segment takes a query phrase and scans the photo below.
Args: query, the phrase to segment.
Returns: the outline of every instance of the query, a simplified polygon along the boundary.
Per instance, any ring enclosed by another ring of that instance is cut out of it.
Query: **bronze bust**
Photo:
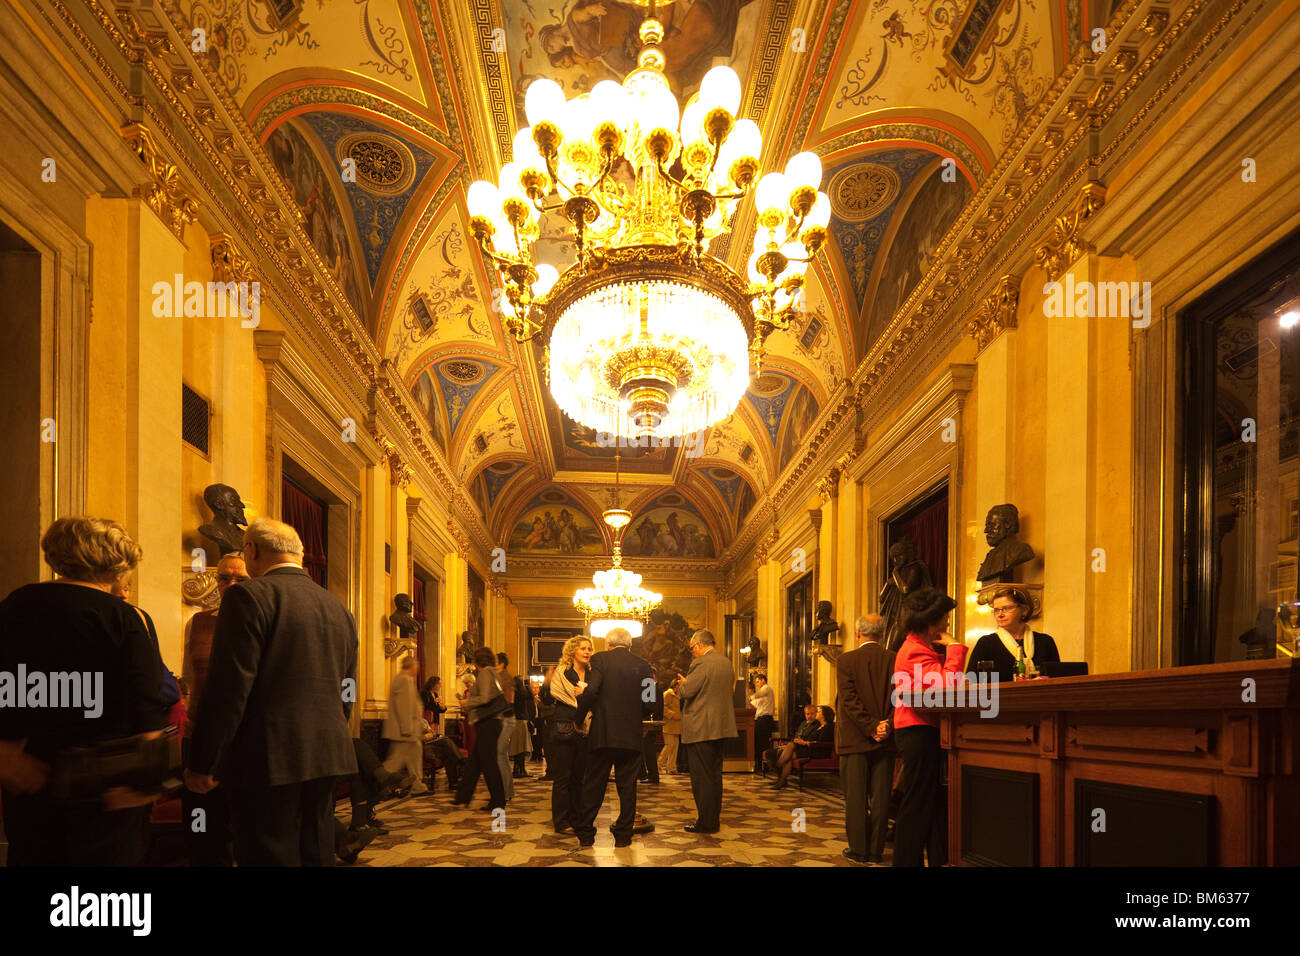
[[[243,529],[247,524],[244,512],[245,506],[235,488],[225,484],[216,483],[205,487],[203,494],[204,500],[213,513],[213,520],[200,526],[199,533],[217,544],[220,556],[243,550]]]
[[[471,632],[467,630],[462,632],[460,644],[458,648],[458,659],[462,662],[470,664],[474,664],[474,655],[476,648]]]
[[[1011,582],[1016,580],[1015,568],[1034,558],[1033,548],[1016,537],[1019,531],[1019,515],[1016,506],[1008,503],[993,506],[987,514],[985,528],[986,540],[991,549],[986,555],[977,572],[977,578],[982,585]]]
[[[832,610],[832,604],[828,601],[819,601],[815,607],[816,623],[811,635],[811,641],[815,644],[824,644],[828,642],[830,637],[840,631],[840,625],[831,618]]]

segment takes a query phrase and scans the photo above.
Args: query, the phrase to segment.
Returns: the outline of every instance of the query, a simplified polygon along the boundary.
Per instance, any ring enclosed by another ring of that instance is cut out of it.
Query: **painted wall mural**
[[[657,557],[710,558],[716,557],[717,550],[706,523],[695,508],[681,495],[673,490],[660,495],[649,505],[636,508],[632,522],[624,533],[623,544],[624,552],[630,556]]]
[[[794,458],[799,451],[809,428],[818,414],[818,406],[810,391],[803,384],[796,384],[791,391],[781,420],[780,431],[777,441],[778,457],[778,473],[783,470]]]
[[[533,499],[516,520],[509,539],[508,550],[513,552],[563,554],[598,554],[604,551],[603,538],[594,521],[572,496],[556,488],[545,490]]]
[[[365,301],[358,275],[355,253],[348,238],[347,219],[333,190],[340,179],[336,173],[326,174],[304,135],[291,122],[277,127],[265,141],[264,146],[272,163],[289,188],[305,218],[304,228],[312,243],[358,316],[366,317]]]
[[[873,342],[885,329],[896,311],[928,270],[934,259],[936,249],[945,232],[958,215],[970,196],[970,188],[961,176],[951,183],[943,180],[941,166],[936,165],[906,208],[900,211],[903,218],[890,243],[884,259],[877,267],[878,277],[873,278],[875,288],[874,299],[869,309],[866,342]]]
[[[416,401],[430,427],[436,441],[445,455],[447,451],[446,431],[443,424],[441,411],[442,399],[441,391],[429,372],[425,371],[417,379],[412,390]]]
[[[669,681],[689,668],[691,660],[689,641],[695,630],[708,627],[708,599],[703,596],[667,596],[661,606],[650,613],[642,638],[633,639],[632,651],[655,666],[659,681]]]
[[[432,154],[356,116],[332,113],[310,113],[301,118],[320,138],[337,167],[345,158],[355,162],[356,183],[343,183],[361,242],[361,248],[371,286],[377,281],[380,267],[397,224],[415,192],[434,163]]]

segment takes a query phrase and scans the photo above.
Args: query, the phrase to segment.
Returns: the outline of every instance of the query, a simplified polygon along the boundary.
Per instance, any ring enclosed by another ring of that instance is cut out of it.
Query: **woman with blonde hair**
[[[591,639],[583,634],[569,638],[562,650],[560,663],[542,690],[542,697],[555,706],[552,722],[551,746],[547,754],[547,772],[553,777],[552,806],[553,827],[556,833],[572,835],[582,794],[582,783],[586,769],[587,741],[585,728],[574,723],[578,709],[577,698],[585,689],[593,648]]]
[[[140,562],[142,551],[118,522],[92,517],[67,517],[53,522],[40,541],[45,560],[57,575],[56,580],[20,586],[0,602],[0,673],[42,674],[53,693],[56,686],[50,675],[69,674],[81,679],[59,682],[62,693],[36,707],[0,707],[0,774],[10,865],[108,866],[138,864],[151,796],[114,786],[101,794],[71,793],[78,781],[68,780],[63,793],[49,787],[51,770],[64,752],[119,738],[155,736],[167,725],[167,711],[161,695],[161,665],[157,649],[136,609],[112,594]]]

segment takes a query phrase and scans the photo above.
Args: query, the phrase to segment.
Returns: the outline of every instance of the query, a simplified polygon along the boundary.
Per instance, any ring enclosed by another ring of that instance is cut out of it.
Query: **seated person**
[[[423,723],[423,754],[429,761],[440,760],[446,771],[449,787],[454,789],[458,782],[461,768],[466,759],[453,741],[446,736],[440,734],[426,719]]]
[[[1024,659],[1028,677],[1036,677],[1042,664],[1060,662],[1060,655],[1051,635],[1035,632],[1027,626],[1027,622],[1033,615],[1033,605],[1028,595],[1022,588],[1004,587],[995,591],[990,605],[998,630],[978,639],[967,661],[967,670],[978,675],[982,669],[978,666],[982,661],[990,673],[990,680],[997,682],[1013,681],[1015,677],[1017,662]]]
[[[782,748],[777,758],[778,780],[771,785],[771,789],[782,789],[787,785],[788,777],[794,767],[793,759],[813,756],[815,752],[812,744],[834,744],[834,710],[828,706],[807,705],[805,709],[805,722],[801,724],[793,740]]]

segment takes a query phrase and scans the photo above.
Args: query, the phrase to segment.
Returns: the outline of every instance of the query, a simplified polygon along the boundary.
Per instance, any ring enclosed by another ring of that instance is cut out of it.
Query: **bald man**
[[[220,782],[229,792],[237,864],[244,866],[331,866],[334,856],[333,793],[336,777],[355,774],[357,766],[348,720],[355,697],[358,641],[355,623],[343,604],[313,581],[302,567],[303,545],[295,529],[281,522],[259,517],[245,530],[243,554],[251,580],[229,588],[222,598],[207,677],[198,709],[184,782],[197,793],[209,792]]]

